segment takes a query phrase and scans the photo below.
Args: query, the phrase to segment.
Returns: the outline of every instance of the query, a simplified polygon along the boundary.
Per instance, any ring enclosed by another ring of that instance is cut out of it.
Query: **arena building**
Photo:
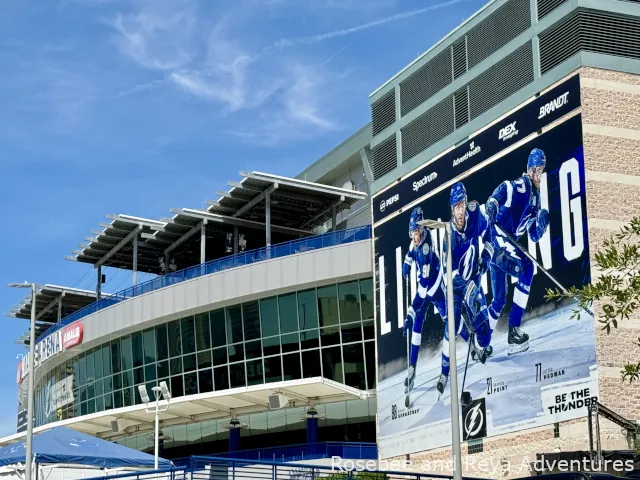
[[[316,440],[378,441],[380,459],[411,458],[413,470],[435,471],[434,461],[451,459],[448,385],[438,394],[444,324],[434,308],[424,311],[425,322],[414,322],[408,340],[402,335],[408,300],[438,293],[417,280],[405,286],[402,276],[410,214],[420,205],[427,220],[448,221],[450,189],[460,180],[466,185],[468,216],[478,209],[488,214],[485,202],[504,185],[499,207],[509,209],[516,195],[527,193],[534,215],[523,226],[522,249],[511,248],[524,270],[533,269],[532,278],[503,274],[495,260],[479,277],[491,322],[493,354],[483,364],[470,361],[466,341],[458,340],[458,375],[469,397],[462,411],[463,449],[465,474],[484,477],[516,477],[539,456],[589,452],[589,405],[598,405],[599,435],[602,451],[633,449],[633,429],[640,416],[640,387],[620,381],[622,364],[637,361],[640,318],[637,314],[607,335],[588,312],[569,322],[575,303],[544,301],[545,288],[583,284],[599,275],[590,265],[603,240],[640,211],[640,169],[634,155],[640,147],[640,4],[636,0],[494,0],[370,95],[372,122],[292,179],[248,171],[205,209],[174,209],[170,218],[146,219],[125,215],[111,216],[69,259],[96,266],[96,293],[46,285],[37,294],[36,432],[59,424],[147,451],[152,448],[153,419],[140,400],[136,387],[166,381],[174,395],[169,410],[160,416],[165,458],[239,448],[250,448]],[[133,286],[121,293],[101,293],[102,265],[132,270]],[[532,189],[528,161],[533,148],[544,150],[546,170]],[[26,371],[24,358],[19,368],[19,431],[24,430]],[[442,228],[431,231],[433,240],[422,253],[444,249]],[[25,298],[9,315],[28,319],[31,301]],[[416,374],[414,388],[405,394],[403,382],[413,362]],[[413,265],[411,275],[434,280],[428,265]],[[474,466],[482,459],[501,471],[479,473]],[[136,271],[156,274],[157,278],[139,285]],[[529,339],[514,344],[511,329],[519,328]],[[3,445],[23,436],[22,432],[0,440]]]

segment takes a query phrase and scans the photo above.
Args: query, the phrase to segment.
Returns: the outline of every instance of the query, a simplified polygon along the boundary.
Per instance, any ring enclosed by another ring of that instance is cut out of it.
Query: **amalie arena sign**
[[[74,347],[82,343],[83,337],[83,327],[82,322],[78,321],[71,324],[62,329],[58,330],[51,334],[35,345],[34,368],[36,368],[43,362],[66,350]],[[17,374],[17,382],[19,383],[28,375],[29,353],[27,353],[19,364]]]

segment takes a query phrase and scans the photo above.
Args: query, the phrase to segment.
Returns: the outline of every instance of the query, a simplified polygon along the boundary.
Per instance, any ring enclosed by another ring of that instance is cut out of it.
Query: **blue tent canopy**
[[[36,463],[59,463],[88,465],[106,468],[125,467],[154,467],[154,456],[82,433],[73,430],[65,427],[57,427],[34,435],[32,449]],[[0,466],[10,465],[18,463],[25,463],[26,446],[25,441],[0,448]],[[168,468],[172,466],[171,461],[159,458],[158,463],[159,468]]]

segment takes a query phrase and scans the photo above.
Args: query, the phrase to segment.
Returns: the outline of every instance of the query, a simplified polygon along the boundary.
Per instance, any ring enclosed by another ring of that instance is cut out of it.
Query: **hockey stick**
[[[411,336],[413,328],[413,324],[412,328],[406,332],[407,344],[407,379],[409,372],[410,367],[411,347]],[[405,281],[406,290],[405,299],[406,307],[406,311],[407,317],[409,312],[409,301],[410,295],[409,291],[410,287],[409,277]],[[405,407],[409,409],[410,403],[410,397],[411,391],[409,388],[409,383],[406,387],[405,400]]]
[[[501,229],[495,224],[498,233],[504,236],[512,243],[544,273],[564,294],[573,297],[569,291],[546,269],[532,255],[509,234]],[[582,308],[584,311],[594,317],[594,314],[591,310],[577,302],[580,308]]]
[[[466,314],[466,312],[461,312],[461,320],[465,322],[469,331],[468,349],[465,366],[461,391],[461,396],[460,403],[464,405],[468,405],[471,401],[471,396],[469,392],[465,392],[464,390],[466,379],[469,361],[470,353],[474,339],[474,335],[473,328],[468,328],[471,326]]]

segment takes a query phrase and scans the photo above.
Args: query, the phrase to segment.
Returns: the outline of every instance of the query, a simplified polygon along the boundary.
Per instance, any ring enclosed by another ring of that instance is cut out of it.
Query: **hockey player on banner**
[[[516,277],[518,281],[514,290],[513,303],[509,316],[508,345],[508,354],[512,355],[526,351],[529,347],[529,336],[519,328],[527,305],[534,272],[534,263],[518,249],[504,234],[508,235],[517,240],[527,232],[532,242],[537,243],[546,231],[549,223],[549,212],[540,206],[540,183],[546,167],[546,157],[542,150],[534,147],[529,156],[527,166],[527,172],[515,181],[504,181],[494,191],[486,202],[485,209],[490,226],[491,241],[485,244],[485,249],[491,257],[490,267],[493,298],[489,310],[489,319],[491,330],[493,330],[506,303],[509,276]]]
[[[446,323],[446,300],[444,291],[443,274],[432,234],[428,229],[420,225],[424,218],[422,208],[417,206],[411,213],[409,225],[409,235],[411,242],[402,267],[402,274],[407,280],[410,276],[411,268],[415,262],[418,278],[417,293],[408,310],[404,325],[403,333],[406,337],[412,329],[408,371],[405,381],[405,395],[409,394],[413,388],[419,351],[421,344],[423,323],[429,307],[434,304],[442,318]]]
[[[457,182],[451,189],[449,202],[451,210],[451,229],[452,243],[451,247],[455,329],[458,335],[469,342],[474,360],[483,363],[493,350],[490,344],[491,339],[485,295],[480,282],[482,276],[488,269],[489,256],[487,252],[479,253],[479,240],[484,242],[488,224],[476,201],[468,202],[466,190],[462,182]],[[437,386],[440,396],[444,391],[449,375],[449,338],[447,325],[445,321],[444,338],[442,345],[442,362],[441,373]],[[461,319],[462,315],[468,319],[470,325]],[[447,252],[446,238],[442,251]],[[443,265],[446,272],[446,262]]]

